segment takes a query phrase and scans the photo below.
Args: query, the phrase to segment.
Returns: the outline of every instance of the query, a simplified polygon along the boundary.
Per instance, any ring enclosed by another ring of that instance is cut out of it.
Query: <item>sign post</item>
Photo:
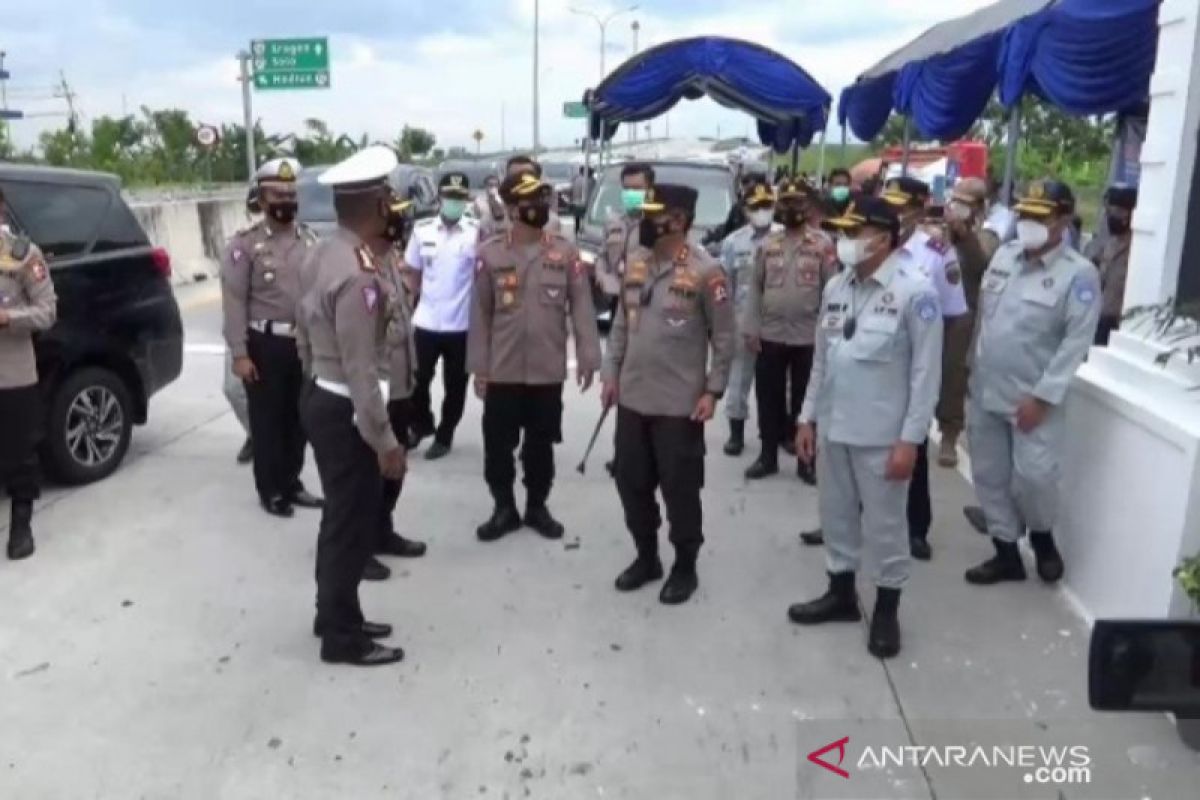
[[[563,114],[564,118],[573,119],[586,119],[588,115],[588,109],[585,103],[577,101],[567,101],[563,103]]]
[[[240,67],[240,80],[242,84],[245,144],[248,171],[247,180],[252,181],[257,168],[256,161],[252,106],[251,77],[249,65],[251,56],[248,52],[242,51],[238,53]]]
[[[330,88],[330,64],[328,42],[326,37],[254,40],[251,44],[251,52],[253,59],[254,87],[259,90]]]

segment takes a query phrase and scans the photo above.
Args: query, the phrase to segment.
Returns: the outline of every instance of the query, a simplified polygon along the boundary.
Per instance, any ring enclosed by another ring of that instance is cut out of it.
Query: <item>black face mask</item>
[[[650,218],[643,218],[639,224],[639,243],[644,247],[652,249],[660,238],[671,235],[671,224],[669,220]]]
[[[796,228],[804,225],[806,221],[805,216],[805,211],[803,208],[794,206],[778,206],[776,214],[776,220],[781,224],[788,228]]]
[[[1107,220],[1108,231],[1113,235],[1118,236],[1122,236],[1130,231],[1131,224],[1129,220],[1108,215]]]
[[[407,209],[397,210],[389,204],[384,233],[385,238],[390,242],[403,244],[408,240],[410,232],[410,219]]]
[[[270,204],[268,207],[268,212],[272,219],[282,224],[289,224],[293,222],[296,216],[298,205],[296,201],[283,201]]]
[[[550,211],[549,205],[540,203],[535,205],[518,206],[518,216],[520,221],[532,227],[540,229],[545,227],[549,223]]]

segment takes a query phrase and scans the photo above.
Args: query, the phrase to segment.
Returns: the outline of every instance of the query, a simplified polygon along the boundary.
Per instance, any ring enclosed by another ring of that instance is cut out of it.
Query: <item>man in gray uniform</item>
[[[1060,456],[1065,422],[1063,403],[1070,381],[1092,345],[1099,318],[1101,293],[1099,275],[1094,265],[1068,245],[1064,235],[1073,215],[1074,199],[1069,186],[1056,180],[1034,183],[1016,206],[1018,241],[1001,246],[983,277],[979,305],[979,322],[969,388],[968,431],[973,481],[997,555],[966,572],[966,581],[980,585],[1025,580],[1026,574],[1016,545],[1028,528],[1041,580],[1058,581],[1064,568],[1052,534],[1059,506]]]
[[[388,326],[395,324],[395,299],[388,291],[389,282],[380,276],[381,266],[369,243],[383,236],[388,222],[389,191],[385,177],[398,165],[394,151],[378,145],[360,151],[321,174],[319,182],[333,187],[338,229],[315,246],[304,266],[298,314],[297,347],[306,373],[314,379],[303,395],[303,416],[327,501],[322,514],[316,552],[317,611],[313,632],[321,638],[322,661],[369,666],[398,662],[404,652],[372,641],[391,635],[391,625],[364,621],[357,587],[378,534],[383,479],[400,480],[406,471],[406,453],[394,431],[387,412]]]
[[[720,265],[687,241],[697,202],[697,190],[680,185],[658,185],[649,190],[639,233],[641,248],[634,252],[624,274],[621,303],[610,337],[604,365],[602,404],[606,409],[617,403],[615,477],[627,524],[637,549],[637,559],[615,580],[618,591],[632,591],[664,576],[658,553],[658,530],[662,521],[654,490],[661,488],[677,558],[659,596],[664,604],[686,603],[698,586],[696,562],[703,539],[701,493],[704,477],[704,423],[712,418],[716,403],[726,388],[736,335],[728,280]]]
[[[544,232],[550,213],[551,187],[529,172],[508,176],[500,186],[505,204],[516,209],[512,231],[489,239],[479,247],[468,340],[467,368],[475,377],[476,394],[483,399],[484,475],[496,506],[490,519],[476,529],[480,541],[494,541],[525,524],[547,539],[561,539],[564,529],[546,507],[554,476],[553,445],[561,440],[562,393],[567,374],[568,318],[575,343],[578,386],[586,392],[600,366],[600,345],[587,270],[574,245],[560,235]],[[513,453],[524,434],[521,453],[527,497],[525,518],[518,516],[513,489],[515,473]]]
[[[34,332],[49,330],[56,321],[56,296],[47,265],[38,246],[0,226],[0,485],[7,489],[11,502],[7,557],[13,560],[28,558],[35,550],[31,525],[34,502],[39,495],[36,452],[40,405],[37,368],[32,340]],[[0,194],[0,223],[4,223],[3,198]]]
[[[244,382],[233,372],[233,352],[226,346],[223,392],[245,434],[245,439],[236,456],[236,462],[243,465],[251,463],[253,456],[253,444],[250,434],[249,406]],[[248,192],[246,203],[247,220],[253,221],[262,213],[259,188],[256,183],[252,183]]]
[[[221,269],[225,339],[233,357],[233,371],[245,384],[249,405],[254,477],[261,505],[270,515],[292,517],[296,506],[319,509],[321,501],[306,491],[300,479],[306,444],[298,407],[303,378],[295,344],[295,314],[299,293],[301,264],[316,241],[314,234],[295,222],[298,164],[292,159],[275,159],[263,165],[255,175],[265,218],[235,235],[228,244]]]
[[[764,180],[755,180],[748,188],[744,201],[748,223],[731,234],[721,243],[721,262],[731,281],[735,317],[740,325],[753,275],[755,260],[761,244],[768,235],[782,231],[783,227],[775,222],[775,195],[771,185]],[[735,350],[725,402],[726,415],[729,421],[730,436],[724,447],[725,455],[740,456],[744,449],[745,422],[748,417],[748,397],[753,384],[756,356],[740,339]]]
[[[642,213],[641,209],[647,190],[654,184],[654,171],[648,164],[630,163],[621,168],[621,201],[624,214],[607,219],[604,231],[604,244],[596,258],[595,275],[601,290],[616,303],[620,291],[621,279],[628,261],[629,253],[638,246],[638,228]]]
[[[792,606],[787,613],[793,622],[806,624],[860,620],[855,580],[864,541],[872,552],[877,590],[868,643],[869,652],[880,658],[893,657],[900,649],[897,605],[911,565],[905,507],[920,444],[925,440],[938,397],[943,329],[937,294],[929,282],[898,254],[900,224],[894,207],[882,199],[861,197],[850,204],[844,215],[827,223],[842,231],[836,250],[846,270],[833,279],[825,290],[812,374],[800,416],[801,427],[797,439],[799,455],[809,463],[816,457],[821,517],[830,583],[827,592],[817,600]]]

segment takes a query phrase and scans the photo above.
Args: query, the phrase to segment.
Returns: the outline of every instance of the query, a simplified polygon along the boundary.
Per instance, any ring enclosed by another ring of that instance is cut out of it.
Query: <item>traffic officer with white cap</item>
[[[606,409],[617,403],[615,477],[626,520],[637,550],[637,559],[615,580],[618,591],[632,591],[664,576],[658,553],[658,530],[662,522],[654,491],[661,488],[677,558],[659,596],[664,604],[686,603],[698,586],[695,562],[704,539],[701,498],[704,475],[704,423],[712,418],[716,403],[726,389],[736,336],[728,280],[723,269],[700,248],[688,243],[687,237],[694,218],[698,192],[689,186],[659,184],[648,191],[639,233],[641,247],[632,254],[623,278],[620,307],[609,340],[604,366],[602,404]]]
[[[327,501],[322,516],[316,551],[317,612],[313,632],[322,638],[321,659],[327,662],[371,666],[401,661],[403,650],[379,645],[372,640],[391,635],[390,625],[364,621],[357,587],[377,536],[381,511],[382,479],[401,480],[406,470],[406,452],[388,417],[388,327],[396,323],[396,301],[381,273],[382,266],[370,244],[383,236],[389,221],[390,190],[385,180],[398,163],[394,151],[381,145],[363,149],[323,173],[317,181],[333,187],[338,229],[316,245],[305,265],[298,314],[298,347],[302,361],[313,382],[303,397],[303,415]]]
[[[15,234],[5,225],[4,198],[0,193],[0,485],[7,489],[11,502],[7,557],[12,560],[28,558],[35,550],[32,528],[33,505],[39,494],[36,450],[40,408],[37,364],[32,340],[34,332],[50,330],[56,319],[56,295],[47,265],[39,248],[26,237]]]
[[[768,235],[782,232],[783,226],[775,222],[775,193],[770,184],[763,178],[750,183],[744,201],[748,223],[732,233],[722,242],[720,258],[731,284],[734,303],[734,312],[740,329],[742,316],[754,277],[755,260],[761,245]],[[756,356],[740,339],[735,349],[725,401],[725,411],[729,421],[730,435],[724,447],[725,455],[738,456],[743,452],[745,423],[749,415],[748,400],[754,381]]]
[[[281,158],[266,162],[255,175],[265,218],[249,228],[238,232],[227,245],[221,268],[225,339],[233,357],[233,372],[245,383],[249,409],[255,483],[262,507],[273,516],[293,517],[293,506],[320,508],[321,501],[306,491],[300,479],[306,443],[298,408],[303,376],[295,345],[295,316],[300,288],[300,267],[317,239],[307,228],[294,222],[297,212],[296,183],[300,165],[293,159]]]
[[[1100,313],[1100,278],[1095,266],[1067,244],[1066,232],[1075,209],[1071,188],[1059,181],[1035,182],[1016,206],[1018,241],[1000,246],[982,280],[978,329],[970,378],[968,428],[973,481],[997,555],[966,572],[967,582],[984,585],[1027,578],[1017,544],[1027,529],[1042,581],[1056,582],[1065,570],[1052,536],[1059,506],[1060,456],[1065,428],[1065,412],[1062,405],[1071,380],[1093,341]]]
[[[524,433],[521,455],[528,498],[523,523],[547,539],[561,539],[564,529],[546,507],[554,476],[553,445],[561,440],[562,393],[567,374],[568,317],[575,342],[578,386],[586,392],[600,366],[601,354],[589,276],[575,246],[562,236],[543,231],[549,219],[552,188],[530,172],[508,176],[501,184],[501,196],[506,205],[517,208],[512,230],[481,243],[476,268],[468,343],[468,370],[474,375],[476,392],[483,400],[484,475],[496,506],[490,519],[477,528],[478,539],[491,542],[521,527],[513,492],[515,476],[513,453]]]
[[[901,649],[896,607],[911,564],[904,509],[919,447],[926,437],[938,395],[943,330],[936,291],[899,250],[900,224],[893,205],[879,198],[861,197],[850,204],[843,215],[826,223],[842,232],[836,250],[846,270],[831,280],[824,293],[812,374],[800,416],[797,451],[805,461],[816,460],[821,517],[830,583],[827,592],[817,600],[792,606],[787,613],[793,622],[807,624],[860,620],[855,581],[864,542],[872,552],[877,592],[867,648],[880,659],[893,656]]]

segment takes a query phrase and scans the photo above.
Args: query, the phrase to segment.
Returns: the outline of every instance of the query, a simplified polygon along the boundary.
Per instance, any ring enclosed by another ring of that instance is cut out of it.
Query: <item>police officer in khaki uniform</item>
[[[701,249],[687,242],[697,203],[697,190],[679,185],[658,184],[648,192],[639,233],[641,248],[632,254],[623,279],[621,303],[609,340],[604,366],[602,404],[606,409],[617,403],[615,477],[627,524],[637,549],[637,559],[615,580],[618,591],[632,591],[664,576],[658,553],[658,530],[662,522],[654,490],[661,489],[677,558],[659,596],[666,605],[686,602],[698,587],[696,560],[704,538],[700,495],[704,479],[704,423],[712,418],[716,403],[726,388],[736,335],[729,286],[724,270]]]
[[[1132,236],[1131,219],[1137,204],[1137,188],[1129,186],[1117,185],[1109,188],[1105,195],[1107,238],[1100,247],[1093,260],[1100,272],[1102,291],[1100,318],[1095,343],[1102,346],[1107,345],[1112,332],[1119,327],[1123,306]]]
[[[327,502],[322,513],[316,553],[317,612],[313,632],[321,638],[322,661],[372,666],[401,661],[403,650],[379,645],[373,640],[391,635],[391,625],[364,621],[357,588],[378,535],[382,498],[382,478],[399,481],[406,471],[406,452],[388,417],[388,328],[396,323],[396,303],[371,244],[385,233],[390,193],[385,177],[398,165],[395,153],[385,146],[368,147],[321,174],[319,182],[333,187],[338,229],[314,247],[304,267],[298,315],[297,345],[306,373],[314,379],[303,395],[303,421],[310,437]]]
[[[7,488],[11,503],[7,557],[13,560],[28,558],[35,550],[31,525],[34,502],[39,495],[36,449],[40,407],[37,368],[32,340],[33,332],[49,330],[56,321],[56,296],[48,268],[40,250],[26,238],[4,227],[0,231],[0,484]],[[0,222],[4,221],[4,201],[0,194]]]
[[[245,384],[249,404],[254,476],[261,506],[271,515],[293,517],[295,507],[320,508],[321,501],[306,491],[300,479],[306,443],[299,415],[299,398],[304,379],[295,346],[295,314],[299,294],[301,265],[316,241],[311,232],[295,222],[298,165],[293,159],[275,159],[264,164],[255,175],[265,218],[237,234],[228,243],[221,269],[225,339],[233,355],[233,371]]]
[[[968,427],[973,482],[995,550],[995,556],[966,572],[966,581],[980,586],[1027,578],[1017,544],[1028,529],[1039,575],[1045,583],[1059,580],[1065,568],[1052,536],[1059,509],[1060,456],[1065,432],[1064,398],[1072,378],[1092,344],[1099,318],[1101,291],[1097,268],[1067,243],[1066,232],[1074,212],[1074,196],[1065,182],[1035,182],[1016,206],[1018,240],[1000,247],[982,279],[978,329],[971,370]]]
[[[604,229],[604,244],[597,256],[595,266],[596,279],[602,291],[616,303],[620,291],[621,277],[628,262],[629,253],[638,246],[638,233],[645,193],[654,183],[654,170],[648,164],[630,163],[621,168],[621,201],[623,213],[607,220]]]
[[[758,251],[741,324],[745,348],[757,354],[755,386],[762,449],[758,459],[744,472],[747,479],[760,479],[778,472],[778,450],[782,447],[792,450],[795,437],[795,421],[801,407],[812,366],[817,320],[823,288],[838,270],[828,235],[807,225],[808,207],[820,200],[814,190],[801,179],[786,179],[777,188],[776,214],[785,230],[769,235]],[[810,464],[799,463],[798,474],[808,484],[816,483]]]
[[[551,187],[529,172],[507,176],[500,186],[505,204],[516,209],[512,230],[481,243],[478,255],[468,340],[468,369],[475,377],[476,392],[483,400],[484,474],[495,504],[491,518],[476,529],[480,541],[493,541],[521,527],[513,490],[515,475],[513,453],[524,433],[521,455],[528,498],[523,523],[548,539],[560,539],[565,529],[548,511],[547,503],[554,476],[553,445],[561,440],[562,393],[567,374],[568,318],[576,349],[577,383],[586,392],[601,364],[600,346],[588,274],[576,248],[563,237],[545,232],[552,195]]]
[[[797,450],[806,461],[816,460],[821,517],[830,583],[826,593],[814,601],[794,605],[787,611],[792,622],[804,624],[860,620],[855,580],[865,543],[872,552],[877,592],[868,641],[869,652],[882,659],[896,655],[901,647],[897,613],[900,592],[908,577],[911,562],[905,512],[909,483],[917,462],[917,449],[926,436],[938,395],[943,331],[937,293],[900,252],[900,222],[893,206],[882,199],[861,197],[850,204],[845,214],[828,222],[842,231],[836,250],[846,270],[831,280],[825,290],[812,375],[800,416]]]

